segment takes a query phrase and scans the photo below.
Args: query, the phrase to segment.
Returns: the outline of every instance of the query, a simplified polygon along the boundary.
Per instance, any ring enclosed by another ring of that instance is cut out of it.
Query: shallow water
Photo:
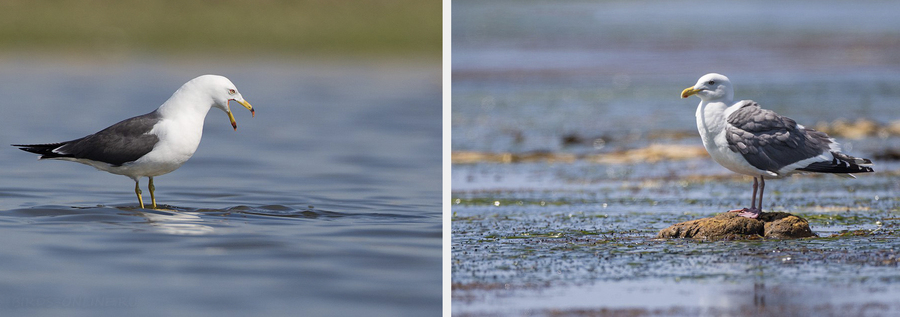
[[[157,200],[166,210],[139,210],[130,179],[71,162],[37,161],[35,155],[10,147],[0,151],[0,225],[5,247],[0,252],[0,308],[6,314],[119,316],[124,315],[331,315],[432,316],[440,310],[441,224],[440,80],[437,66],[384,61],[157,60],[152,58],[101,62],[8,57],[0,62],[2,106],[0,144],[57,142],[84,136],[128,117],[152,111],[186,81],[205,72],[228,76],[258,111],[254,119],[241,107],[233,108],[239,130],[233,131],[225,114],[213,109],[207,116],[202,143],[192,159],[175,172],[155,178]],[[141,183],[147,199],[146,178]]]
[[[710,242],[654,239],[658,231],[674,223],[708,216],[748,204],[752,180],[729,172],[703,155],[679,160],[638,158],[613,164],[584,159],[593,155],[611,155],[656,144],[700,146],[693,115],[699,99],[679,99],[679,93],[707,72],[720,72],[732,78],[736,99],[752,99],[807,126],[866,118],[883,128],[900,120],[900,64],[893,54],[900,48],[896,33],[899,22],[884,15],[898,4],[886,1],[849,7],[836,2],[792,4],[757,1],[739,4],[635,2],[530,1],[455,1],[453,9],[453,61],[452,150],[457,152],[532,155],[538,159],[509,163],[491,159],[452,165],[452,299],[454,315],[765,316],[891,316],[900,314],[900,236],[899,163],[884,152],[900,148],[900,135],[884,132],[857,138],[837,136],[846,153],[875,159],[876,173],[849,179],[827,176],[801,176],[767,182],[765,203],[768,210],[794,212],[808,219],[819,238],[789,241],[769,240]]]

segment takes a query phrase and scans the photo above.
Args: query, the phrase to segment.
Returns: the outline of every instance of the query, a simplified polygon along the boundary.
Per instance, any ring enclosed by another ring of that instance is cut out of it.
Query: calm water
[[[805,176],[767,183],[766,202],[774,210],[795,212],[807,218],[820,239],[789,241],[704,242],[654,239],[657,232],[673,223],[699,218],[748,204],[751,181],[725,170],[706,157],[648,162],[599,163],[584,159],[503,164],[489,161],[452,165],[452,301],[455,316],[508,315],[715,316],[848,315],[889,316],[900,314],[900,200],[899,163],[882,155],[888,150],[900,149],[900,135],[885,132],[860,138],[838,138],[847,153],[875,159],[877,173],[853,179]],[[574,1],[453,1],[453,61],[452,150],[470,152],[586,156],[643,148],[653,144],[700,146],[693,114],[700,99],[679,99],[679,93],[707,72],[720,72],[732,78],[736,99],[752,99],[805,125],[866,118],[883,127],[900,121],[900,61],[895,57],[900,48],[900,21],[889,16],[900,8],[895,2],[872,2],[850,6],[838,2],[788,3],[765,1],[734,3],[629,1],[594,2]]]
[[[136,60],[105,63],[9,58],[0,61],[0,110],[0,144],[54,142],[84,136],[130,116],[151,112],[183,83],[199,74],[214,73],[229,77],[258,111],[254,119],[244,108],[234,109],[239,129],[233,132],[226,115],[217,109],[208,113],[202,143],[192,159],[175,172],[155,178],[157,199],[168,211],[139,210],[130,179],[71,162],[37,161],[35,156],[10,147],[0,150],[0,241],[0,309],[7,315],[70,315],[111,316],[131,315],[262,316],[330,315],[435,316],[441,309],[441,128],[440,69],[429,64],[345,60],[296,62],[256,60]]]

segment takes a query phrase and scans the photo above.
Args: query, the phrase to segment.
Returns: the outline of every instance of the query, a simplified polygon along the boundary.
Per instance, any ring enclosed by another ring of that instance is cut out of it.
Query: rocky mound
[[[708,240],[735,240],[764,238],[781,239],[788,239],[812,237],[816,236],[811,230],[806,220],[793,214],[782,212],[764,212],[756,219],[741,217],[736,212],[726,212],[711,218],[705,218],[678,223],[662,230],[658,233],[658,238],[690,238]]]

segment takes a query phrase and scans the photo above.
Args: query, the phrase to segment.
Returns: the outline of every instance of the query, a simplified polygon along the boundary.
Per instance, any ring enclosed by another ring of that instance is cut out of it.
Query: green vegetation
[[[102,54],[168,54],[192,53],[210,54],[214,56],[244,54],[274,54],[291,56],[326,55],[395,55],[439,57],[441,53],[442,3],[436,0],[310,0],[288,1],[268,0],[184,1],[168,0],[150,1],[136,0],[114,1],[39,1],[12,0],[0,2],[0,51]]]

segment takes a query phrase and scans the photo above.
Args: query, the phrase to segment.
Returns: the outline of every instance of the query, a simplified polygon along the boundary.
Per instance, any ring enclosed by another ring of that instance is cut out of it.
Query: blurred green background
[[[180,1],[172,0],[150,1],[140,0],[48,1],[0,0],[0,53],[21,53],[78,54],[112,56],[174,54],[178,55],[211,54],[218,56],[264,54],[304,57],[324,57],[336,55],[365,56],[407,56],[440,58],[441,51],[442,3],[438,0],[307,0],[291,1],[269,0],[234,0],[226,1],[198,0]]]

